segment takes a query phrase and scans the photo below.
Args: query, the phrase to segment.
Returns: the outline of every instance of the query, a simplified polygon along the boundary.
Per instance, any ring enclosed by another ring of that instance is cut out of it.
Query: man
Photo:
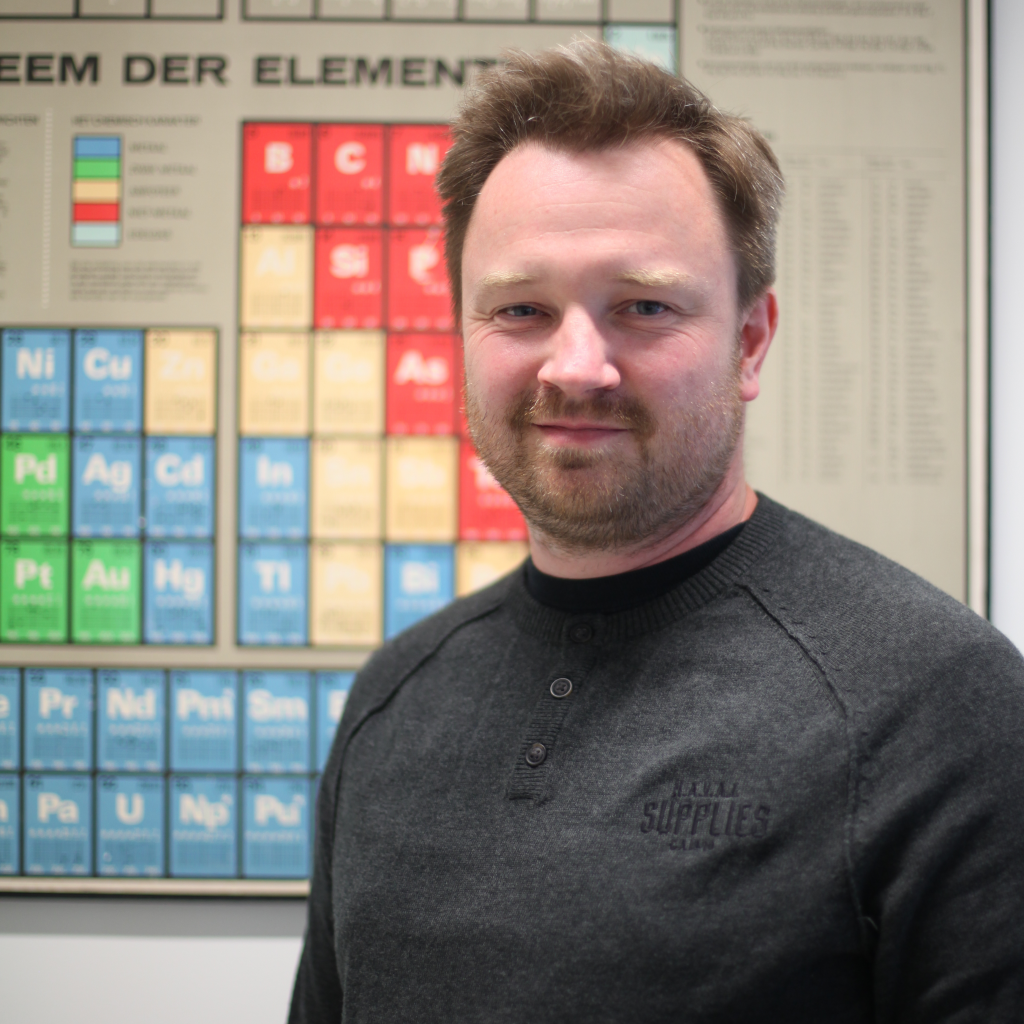
[[[774,227],[783,184],[767,142],[744,122],[721,114],[687,84],[595,43],[533,56],[515,55],[484,79],[453,123],[454,144],[440,176],[450,276],[465,343],[467,415],[480,455],[522,508],[531,528],[527,566],[411,629],[374,655],[355,684],[323,779],[307,939],[293,998],[292,1022],[387,1021],[959,1022],[1024,1021],[1024,674],[1018,653],[982,619],[905,570],[750,491],[743,478],[743,403],[752,400],[779,314],[773,289]]]

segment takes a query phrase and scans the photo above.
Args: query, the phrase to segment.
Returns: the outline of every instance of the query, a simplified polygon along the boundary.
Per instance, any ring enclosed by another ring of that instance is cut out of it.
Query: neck
[[[530,528],[530,556],[536,568],[549,575],[572,579],[583,579],[614,575],[650,566],[691,550],[750,518],[757,504],[757,496],[745,481],[740,452],[713,494],[697,514],[667,535],[654,541],[631,548],[580,552],[567,552],[554,545],[541,533]]]

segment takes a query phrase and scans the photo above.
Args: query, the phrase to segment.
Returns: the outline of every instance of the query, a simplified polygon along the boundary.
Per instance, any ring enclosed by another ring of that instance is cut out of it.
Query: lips
[[[547,421],[534,421],[533,425],[543,429],[575,430],[584,431],[622,431],[628,428],[616,423],[601,421],[573,421],[549,420]]]
[[[533,423],[548,442],[583,445],[597,443],[608,439],[616,435],[628,432],[627,428],[616,425],[595,423]]]

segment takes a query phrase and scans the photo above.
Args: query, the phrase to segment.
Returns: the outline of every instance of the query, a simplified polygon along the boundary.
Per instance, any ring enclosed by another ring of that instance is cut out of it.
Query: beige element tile
[[[457,497],[458,441],[455,437],[388,437],[386,441],[386,492],[385,537],[392,542],[453,542],[457,536],[458,502]]]
[[[311,226],[272,226],[244,226],[241,237],[241,302],[240,319],[242,329],[267,328],[308,329],[312,323],[313,287],[313,251],[314,231]]]
[[[383,626],[383,553],[380,543],[356,543],[316,541],[311,545],[310,570],[310,641],[313,646],[374,646],[381,643]]]
[[[216,380],[217,334],[211,330],[150,329],[145,334],[145,378],[144,425],[146,434],[212,435],[216,428]]]
[[[382,535],[382,471],[383,445],[380,439],[352,438],[314,438],[311,444],[310,530],[313,537],[320,539],[380,539]]]
[[[310,335],[298,333],[249,333],[241,335],[239,347],[239,431],[243,436],[303,436],[309,433],[310,411]]]
[[[317,333],[314,337],[313,382],[313,434],[382,434],[384,429],[385,391],[385,334],[381,331],[334,331]]]

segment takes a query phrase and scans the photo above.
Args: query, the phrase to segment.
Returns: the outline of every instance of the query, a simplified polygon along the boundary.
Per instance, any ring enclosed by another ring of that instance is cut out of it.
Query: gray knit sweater
[[[307,939],[293,997],[291,1024],[338,1022],[750,1022],[986,1022],[1024,1021],[1024,664],[1014,648],[982,619],[903,568],[763,498],[744,531],[715,561],[665,596],[623,613],[572,615],[541,606],[527,594],[521,570],[404,633],[373,656],[355,684],[322,782]]]

